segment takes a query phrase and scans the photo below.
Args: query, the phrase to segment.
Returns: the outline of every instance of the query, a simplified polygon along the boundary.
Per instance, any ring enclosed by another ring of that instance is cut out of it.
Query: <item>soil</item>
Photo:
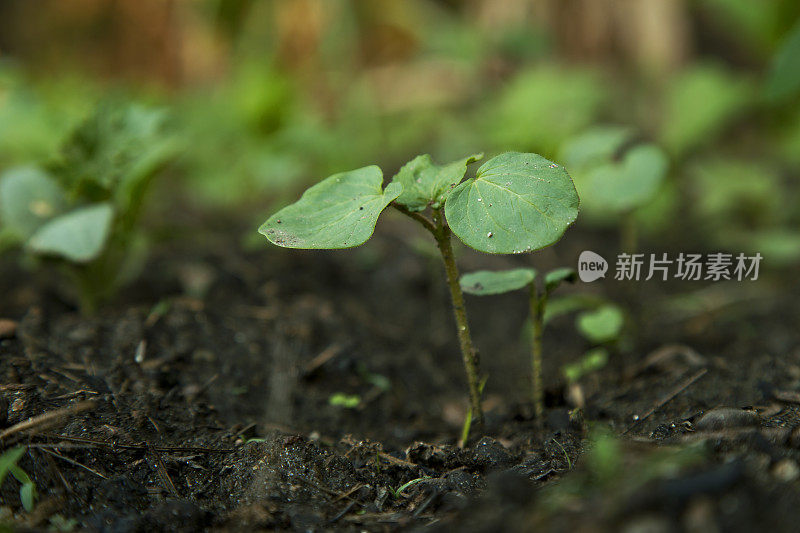
[[[458,441],[467,405],[464,375],[442,273],[428,242],[406,237],[412,225],[399,218],[388,218],[365,247],[341,252],[293,251],[231,242],[228,230],[157,247],[142,278],[96,317],[83,318],[53,290],[52,277],[34,278],[11,257],[2,263],[0,329],[0,449],[28,445],[19,465],[34,480],[39,497],[32,513],[21,508],[18,483],[9,476],[0,487],[0,519],[19,529],[73,528],[87,531],[318,530],[553,531],[796,530],[794,514],[800,503],[800,341],[797,332],[800,289],[790,271],[764,268],[760,282],[712,284],[602,281],[565,288],[561,293],[588,292],[606,295],[629,311],[630,329],[604,368],[568,388],[558,370],[590,348],[574,329],[574,317],[559,317],[545,331],[546,422],[539,427],[527,398],[528,361],[522,332],[527,303],[523,294],[467,299],[474,336],[488,380],[485,392],[487,426],[464,447]],[[578,227],[558,246],[531,256],[493,257],[461,250],[461,270],[533,264],[542,269],[572,264],[582,248],[613,256],[614,238]],[[357,408],[331,405],[335,394],[358,395]],[[14,425],[44,414],[25,430]],[[609,441],[600,429],[622,438]]]

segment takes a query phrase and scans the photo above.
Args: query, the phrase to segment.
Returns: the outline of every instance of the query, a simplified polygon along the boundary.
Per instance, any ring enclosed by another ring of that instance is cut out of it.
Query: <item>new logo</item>
[[[582,252],[579,257],[578,264],[578,275],[582,282],[592,282],[600,278],[605,278],[605,274],[608,270],[608,263],[603,257],[596,253],[588,250]]]

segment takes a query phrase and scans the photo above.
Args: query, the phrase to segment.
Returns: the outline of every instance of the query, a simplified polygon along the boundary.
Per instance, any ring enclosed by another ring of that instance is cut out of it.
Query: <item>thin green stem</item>
[[[623,213],[620,230],[620,245],[623,252],[631,254],[636,253],[638,246],[638,240],[637,221],[633,210]]]
[[[432,233],[435,238],[437,231],[437,227],[431,220],[427,218],[423,215],[418,212],[410,211],[406,207],[399,204],[395,202],[392,202],[391,206],[398,210],[398,211],[422,224],[428,231]]]
[[[441,209],[435,210],[431,220],[417,212],[413,212],[398,204],[393,202],[392,206],[402,213],[420,223],[433,235],[441,254],[444,264],[447,282],[451,297],[463,361],[467,376],[469,391],[470,411],[475,421],[475,426],[480,432],[484,425],[484,416],[481,399],[481,387],[479,358],[472,341],[466,311],[463,294],[459,282],[459,274],[451,244],[451,231],[445,221]]]
[[[434,217],[437,230],[434,235],[443,259],[449,289],[453,306],[459,341],[468,382],[471,413],[475,420],[477,429],[482,431],[484,423],[484,415],[481,402],[480,371],[479,358],[472,341],[466,311],[463,294],[459,282],[459,272],[455,261],[451,243],[451,231],[444,221],[441,213],[437,212]]]
[[[532,351],[531,356],[531,366],[532,372],[531,377],[532,383],[531,396],[534,407],[534,412],[536,420],[540,422],[544,419],[544,390],[542,372],[542,353],[543,319],[544,309],[548,296],[547,292],[539,296],[535,283],[531,283],[529,300],[530,306],[530,317],[533,327]]]

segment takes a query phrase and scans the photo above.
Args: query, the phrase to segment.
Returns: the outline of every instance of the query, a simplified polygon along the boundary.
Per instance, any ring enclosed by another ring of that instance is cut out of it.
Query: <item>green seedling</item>
[[[358,395],[350,395],[338,392],[331,395],[328,400],[329,405],[342,408],[355,409],[361,404],[361,397]]]
[[[798,232],[786,229],[793,227],[793,208],[798,205],[798,195],[785,187],[779,166],[767,162],[753,161],[742,158],[724,158],[710,157],[687,165],[687,176],[691,177],[690,183],[692,196],[691,211],[704,237],[724,249],[738,250],[751,254],[758,252],[769,258],[771,263],[793,264],[800,257],[800,236]]]
[[[637,143],[631,130],[623,127],[610,126],[592,129],[566,143],[561,156],[575,176],[576,185],[582,198],[586,198],[585,207],[591,215],[601,218],[622,219],[621,233],[622,249],[632,252],[636,249],[636,223],[633,212],[654,200],[664,181],[668,168],[668,160],[663,151],[655,145],[647,143]]]
[[[175,154],[176,142],[165,131],[165,115],[160,111],[131,106],[102,106],[63,143],[60,151],[47,166],[27,166],[8,169],[0,177],[0,243],[6,247],[19,246],[37,261],[57,264],[74,284],[75,297],[80,301],[82,311],[90,313],[120,286],[137,275],[143,265],[144,240],[137,226],[146,190],[152,177]]]
[[[589,126],[595,119],[609,98],[610,90],[600,77],[590,70],[538,67],[520,73],[507,83],[499,94],[496,102],[490,102],[486,122],[486,134],[490,141],[498,145],[533,150],[546,155],[554,154],[562,142]]]
[[[619,338],[624,324],[624,316],[620,308],[612,304],[603,304],[595,309],[584,312],[577,317],[576,322],[576,327],[583,336],[593,344],[603,344],[615,341]]]
[[[562,368],[562,373],[569,383],[576,383],[583,377],[598,371],[604,367],[607,363],[609,355],[607,349],[600,347],[591,349],[587,352],[576,362],[564,365]]]
[[[800,22],[796,22],[793,28],[785,38],[773,60],[771,69],[765,83],[764,91],[767,98],[774,102],[780,102],[788,100],[800,93]]]
[[[34,503],[37,497],[35,485],[27,473],[20,468],[17,463],[28,450],[24,447],[17,447],[7,451],[0,456],[0,487],[9,473],[21,484],[20,493],[20,500],[26,511],[31,512],[34,507]]]
[[[660,104],[663,110],[658,142],[676,159],[683,160],[693,151],[708,145],[719,138],[737,117],[741,115],[754,105],[756,92],[749,80],[717,65],[701,65],[692,66],[672,77],[664,92],[664,101]]]
[[[380,214],[390,205],[419,223],[433,236],[443,260],[455,316],[459,341],[468,381],[471,413],[482,428],[483,412],[481,404],[479,359],[473,345],[451,241],[453,233],[466,245],[482,252],[501,254],[522,253],[540,249],[557,242],[577,217],[579,200],[570,176],[563,167],[536,154],[509,152],[490,159],[478,169],[475,177],[464,180],[467,165],[481,159],[483,155],[473,155],[445,165],[436,165],[428,155],[418,156],[401,168],[384,189],[382,171],[375,165],[333,175],[308,189],[297,202],[282,209],[267,220],[258,230],[272,243],[282,247],[313,249],[339,249],[359,246],[371,237]]]
[[[611,429],[594,425],[590,427],[585,451],[574,471],[556,483],[542,489],[535,504],[536,512],[549,517],[559,516],[572,507],[576,500],[602,501],[603,509],[625,509],[631,498],[648,486],[667,480],[674,480],[683,474],[687,474],[708,460],[708,450],[704,443],[676,447],[666,446],[644,446],[638,442],[629,442],[614,435]]]
[[[530,320],[532,326],[531,359],[531,399],[533,403],[536,419],[542,421],[544,414],[544,391],[542,373],[542,342],[544,327],[544,319],[550,294],[564,281],[573,282],[577,277],[576,272],[569,268],[559,268],[549,272],[545,276],[543,287],[538,287],[536,283],[537,271],[531,268],[522,268],[504,271],[479,271],[461,276],[460,285],[463,291],[475,295],[495,295],[527,288],[529,292]]]
[[[561,370],[568,382],[574,383],[584,376],[600,369],[607,363],[609,356],[607,345],[614,344],[620,340],[625,324],[625,314],[618,306],[601,297],[583,294],[573,294],[550,301],[544,314],[544,325],[561,316],[576,313],[575,326],[578,331],[592,346],[578,361],[563,366]]]
[[[410,487],[428,479],[430,479],[430,476],[421,476],[423,477],[416,478],[409,481],[400,486],[396,491],[390,487],[389,489],[396,500],[398,499],[403,492]]]
[[[459,447],[464,448],[468,442],[473,418],[472,407],[469,406],[462,427],[461,438],[459,442]],[[479,394],[482,396],[486,383],[488,380],[488,376],[483,376],[479,385]]]

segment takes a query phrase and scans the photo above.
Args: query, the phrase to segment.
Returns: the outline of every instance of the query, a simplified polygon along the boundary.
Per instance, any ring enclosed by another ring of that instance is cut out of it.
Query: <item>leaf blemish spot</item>
[[[493,232],[488,232],[487,235],[488,238],[491,238],[493,236]]]

